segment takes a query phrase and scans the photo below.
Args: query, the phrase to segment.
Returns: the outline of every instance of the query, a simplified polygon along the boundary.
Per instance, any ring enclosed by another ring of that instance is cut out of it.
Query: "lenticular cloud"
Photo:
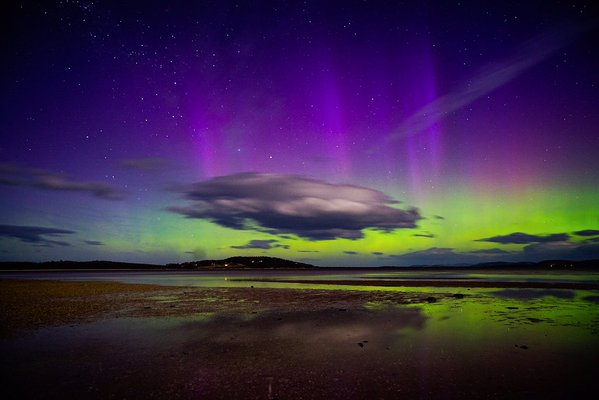
[[[380,191],[355,185],[333,184],[297,176],[255,173],[243,173],[219,177],[184,187],[180,190],[191,204],[185,206],[168,208],[170,211],[181,214],[189,218],[205,219],[229,228],[259,230],[277,234],[293,234],[311,240],[325,240],[338,238],[355,239],[363,238],[363,229],[387,231],[403,228],[414,228],[421,215],[415,207],[405,210],[394,207],[398,202]]]

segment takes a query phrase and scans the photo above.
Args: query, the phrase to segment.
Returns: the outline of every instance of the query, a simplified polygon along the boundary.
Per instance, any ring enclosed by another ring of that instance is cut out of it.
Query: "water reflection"
[[[593,285],[599,286],[599,272],[559,273],[551,273],[535,271],[456,271],[449,268],[441,271],[388,271],[382,272],[359,270],[313,270],[307,271],[287,270],[243,271],[32,271],[0,272],[0,279],[38,279],[89,281],[115,281],[125,283],[137,283],[180,286],[215,287],[242,287],[289,288],[315,288],[318,284],[321,289],[347,289],[355,283],[351,290],[363,290],[359,286],[377,286],[385,290],[398,290],[394,286],[408,287],[412,281],[416,286],[449,286],[453,283],[457,286],[483,286],[496,283],[498,287],[508,287],[513,283],[530,283],[533,287],[554,286],[582,285],[576,289],[594,289]]]
[[[190,345],[199,341],[203,343],[211,342],[220,345],[246,343],[266,343],[289,342],[302,348],[306,348],[325,347],[344,345],[375,346],[391,346],[396,338],[397,333],[405,329],[420,331],[425,328],[427,319],[419,308],[413,308],[390,306],[375,310],[356,310],[334,309],[316,311],[270,312],[258,314],[251,318],[244,318],[238,315],[220,315],[208,321],[197,321],[181,323],[177,328],[177,333],[196,338]]]

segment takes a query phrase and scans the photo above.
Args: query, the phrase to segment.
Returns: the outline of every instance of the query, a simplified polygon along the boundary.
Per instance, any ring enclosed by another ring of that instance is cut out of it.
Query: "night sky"
[[[493,261],[599,258],[599,11],[591,2],[527,2],[433,1],[164,2],[16,1],[2,5],[2,53],[0,135],[0,260],[104,260],[162,263],[243,255],[266,255],[325,265],[352,266],[471,263]]]

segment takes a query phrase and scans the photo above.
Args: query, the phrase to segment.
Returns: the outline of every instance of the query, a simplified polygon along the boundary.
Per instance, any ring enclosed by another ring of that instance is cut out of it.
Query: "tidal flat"
[[[87,272],[1,273],[0,278],[0,345],[2,398],[35,399],[82,398],[283,399],[414,398],[439,399],[486,398],[572,398],[593,396],[599,372],[599,293],[596,274],[458,273],[454,271],[398,274],[353,272],[349,273],[247,272],[223,273],[113,272]]]

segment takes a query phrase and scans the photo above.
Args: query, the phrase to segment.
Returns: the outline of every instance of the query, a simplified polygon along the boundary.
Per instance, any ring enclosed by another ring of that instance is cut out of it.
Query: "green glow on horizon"
[[[186,252],[205,254],[206,258],[222,258],[234,255],[266,255],[285,258],[319,260],[350,260],[366,256],[372,258],[372,252],[399,255],[409,252],[424,250],[433,247],[452,248],[459,252],[495,248],[516,251],[521,249],[523,245],[504,245],[475,241],[482,238],[519,232],[533,234],[570,233],[577,230],[596,228],[599,224],[599,193],[588,188],[571,191],[554,189],[530,188],[517,194],[509,193],[492,195],[476,194],[464,189],[450,191],[442,198],[433,198],[418,206],[426,218],[419,222],[419,227],[414,229],[402,229],[389,233],[370,230],[364,231],[364,238],[357,240],[339,239],[335,240],[313,241],[301,238],[287,239],[261,232],[236,230],[222,227],[210,222],[194,219],[186,219],[166,211],[157,213],[151,209],[141,213],[130,223],[130,232],[140,232],[139,236],[128,234],[105,241],[110,248],[117,251],[132,251],[136,249],[158,253],[179,254],[182,261],[194,259],[193,255]],[[276,240],[281,244],[290,246],[289,250],[283,248],[261,249],[235,249],[230,246],[243,246],[252,240]],[[414,233],[434,233],[434,238],[415,237]],[[343,254],[344,250],[360,253],[356,255]],[[580,242],[583,238],[572,237],[572,241]],[[442,215],[445,219],[435,219],[433,215]]]
[[[402,201],[401,207],[417,206],[424,217],[415,229],[400,229],[389,233],[366,229],[362,239],[356,240],[343,239],[316,241],[295,237],[291,239],[258,231],[229,229],[205,220],[184,218],[165,209],[174,202],[172,198],[162,198],[144,207],[99,210],[92,213],[82,206],[71,211],[77,214],[76,223],[65,228],[80,232],[75,236],[78,240],[95,239],[103,242],[104,246],[88,247],[89,251],[97,251],[97,258],[125,261],[142,258],[145,262],[179,262],[200,259],[218,259],[236,255],[266,255],[325,265],[386,265],[385,259],[378,259],[372,252],[380,252],[386,255],[398,255],[435,248],[450,248],[457,253],[466,253],[470,251],[497,248],[512,252],[520,252],[525,245],[506,245],[476,241],[483,238],[519,232],[535,235],[544,235],[556,233],[571,233],[578,230],[599,228],[599,193],[592,187],[524,188],[518,192],[493,193],[466,187],[442,190],[443,196],[429,197],[417,205],[392,192],[388,194]],[[60,215],[54,215],[41,209],[22,214],[26,223],[53,226]],[[274,240],[290,249],[279,247],[268,249],[235,249],[230,246],[243,246],[253,240]],[[48,249],[46,259],[64,259],[60,248]],[[588,238],[571,236],[570,243],[581,243]],[[14,242],[23,248],[22,254],[27,254],[26,243]],[[492,261],[493,257],[480,256],[480,262]],[[413,234],[433,234],[434,238],[418,237]],[[88,254],[80,259],[90,259]],[[86,225],[85,220],[95,221]],[[354,252],[358,254],[347,254],[343,252]],[[436,215],[444,216],[437,220]]]

